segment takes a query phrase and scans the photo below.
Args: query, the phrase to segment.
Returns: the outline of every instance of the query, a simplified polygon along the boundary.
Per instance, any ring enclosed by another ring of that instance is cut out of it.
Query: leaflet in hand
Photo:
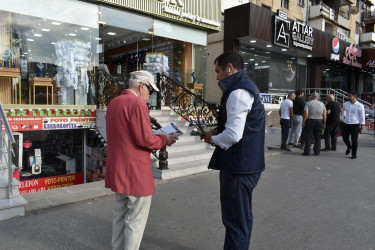
[[[171,124],[170,124],[159,129],[154,131],[153,134],[174,134],[178,136],[183,134],[183,132],[178,129],[172,122]]]

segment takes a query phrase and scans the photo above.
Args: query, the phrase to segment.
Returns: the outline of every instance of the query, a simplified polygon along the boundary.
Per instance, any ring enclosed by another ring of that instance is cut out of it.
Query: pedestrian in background
[[[287,140],[289,135],[289,131],[291,124],[292,119],[293,121],[293,101],[295,98],[295,93],[291,91],[288,95],[287,99],[283,100],[280,106],[279,112],[281,128],[282,133],[281,142],[281,147],[279,147],[283,150],[291,151],[291,150],[287,145]]]
[[[106,168],[105,187],[110,189],[116,193],[115,204],[113,219],[112,249],[139,249],[147,220],[151,203],[151,197],[155,192],[154,181],[150,157],[151,150],[158,150],[163,148],[167,145],[172,145],[178,138],[173,135],[154,135],[151,127],[151,123],[148,109],[146,102],[150,97],[153,91],[159,91],[154,82],[154,78],[148,71],[136,71],[130,74],[129,85],[130,89],[124,90],[121,95],[113,99],[108,106],[106,114],[106,130],[108,147]]]
[[[223,92],[219,111],[217,131],[212,131],[201,137],[207,143],[214,144],[216,147],[211,159],[208,168],[213,169],[220,170],[220,195],[222,215],[222,221],[226,229],[224,246],[224,250],[243,249],[249,249],[253,222],[252,205],[252,193],[257,184],[262,172],[265,167],[264,151],[265,135],[265,113],[264,106],[261,101],[259,92],[256,86],[249,78],[247,73],[244,69],[244,63],[242,58],[239,54],[232,52],[226,52],[215,59],[215,70],[219,81],[219,85]]]
[[[305,140],[306,128],[305,126],[302,126],[302,131],[300,139],[301,137],[301,144],[302,148],[303,148],[305,144]],[[311,95],[310,95],[306,97],[306,103],[312,100],[312,99]],[[304,105],[305,107],[305,104]]]
[[[319,101],[319,97],[320,97],[318,93],[314,92],[311,96],[312,100],[306,103],[305,105],[303,119],[303,127],[307,126],[306,127],[305,136],[305,144],[304,151],[303,155],[310,156],[310,149],[311,137],[314,137],[314,155],[318,156],[320,154],[321,144],[321,139],[322,129],[326,127],[326,108],[323,103]]]
[[[301,148],[302,146],[298,143],[302,132],[302,126],[304,107],[304,100],[303,102],[304,92],[300,89],[296,91],[296,97],[293,101],[293,119],[291,128],[289,136],[288,145],[294,145],[294,147]]]
[[[370,110],[373,110],[375,107],[375,103],[374,103],[370,106]],[[375,113],[374,111],[373,118],[374,116],[373,124],[375,127]],[[374,141],[375,139],[375,131],[374,133]]]
[[[324,135],[325,147],[322,151],[336,151],[337,139],[337,135],[339,131],[340,115],[340,104],[334,100],[334,96],[335,95],[331,94],[327,96],[327,106],[326,104],[327,118],[326,127],[324,131]]]
[[[352,152],[352,156],[351,159],[357,159],[358,137],[358,133],[362,134],[363,132],[365,121],[365,111],[363,105],[357,101],[357,96],[356,92],[352,91],[348,93],[348,97],[349,101],[345,102],[343,106],[344,120],[344,124],[342,134],[343,140],[347,147],[345,154],[348,155]],[[351,141],[349,140],[349,136],[351,137]]]

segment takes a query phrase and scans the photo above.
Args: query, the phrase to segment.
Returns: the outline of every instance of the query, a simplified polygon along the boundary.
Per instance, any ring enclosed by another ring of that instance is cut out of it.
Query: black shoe
[[[346,155],[350,154],[351,150],[351,149],[348,148],[345,153]]]
[[[290,151],[292,150],[288,147],[281,147],[280,149],[283,150]]]
[[[294,145],[295,148],[300,148],[301,150],[302,146],[303,145],[298,144],[300,145]]]
[[[336,151],[336,148],[331,148],[331,151]]]
[[[353,156],[349,159],[357,159],[357,156]]]
[[[320,151],[330,151],[330,149],[329,148],[325,148]]]
[[[318,153],[314,153],[315,156],[319,156],[319,154]]]
[[[303,154],[301,155],[308,156],[310,155],[304,152],[305,153],[301,153]]]
[[[288,143],[288,145],[295,145],[292,143]]]

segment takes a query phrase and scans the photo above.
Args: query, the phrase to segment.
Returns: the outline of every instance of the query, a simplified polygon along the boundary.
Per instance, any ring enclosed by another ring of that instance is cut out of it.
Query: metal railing
[[[98,97],[97,104],[98,107],[107,107],[111,100],[120,95],[122,91],[128,87],[128,84],[127,84],[129,77],[128,75],[113,76],[109,74],[104,70],[100,68],[97,68],[97,73],[98,77],[96,79],[96,85],[98,93]],[[158,155],[157,150],[153,150],[152,153],[159,161],[159,169],[168,169],[168,154],[166,147],[160,150]],[[154,130],[158,129],[162,127],[157,121],[156,119],[150,116],[151,121],[151,125]]]
[[[306,97],[314,92],[315,92],[319,93],[321,101],[325,102],[326,100],[327,95],[332,94],[334,95],[336,101],[342,106],[344,102],[348,101],[349,100],[347,92],[340,89],[326,88],[308,88],[304,89]],[[365,117],[366,121],[371,121],[373,112],[370,108],[371,104],[368,102],[363,100],[363,99],[356,97],[357,101],[363,105],[365,109]]]
[[[0,102],[0,114],[1,112],[0,119],[1,132],[0,139],[0,162],[2,162],[4,158],[8,169],[8,197],[9,199],[13,199],[13,190],[14,186],[13,179],[13,171],[12,156],[14,156],[14,152],[12,147],[16,145],[16,143],[12,133],[4,110],[1,101]],[[3,155],[6,151],[8,155]],[[3,131],[3,126],[5,129],[4,133]],[[4,139],[7,138],[7,140]]]
[[[157,109],[161,109],[161,105],[169,106],[175,113],[181,117],[191,125],[197,129],[198,134],[204,134],[211,127],[216,127],[217,125],[218,112],[217,111],[217,106],[210,103],[206,101],[202,98],[192,92],[181,84],[177,83],[166,75],[157,74],[157,83],[160,90],[158,93]]]
[[[128,75],[123,75],[113,76],[109,74],[104,70],[100,68],[97,68],[96,87],[98,99],[97,97],[97,106],[100,107],[106,107],[112,99],[118,96],[123,90],[127,88],[127,84],[126,84],[129,78]]]

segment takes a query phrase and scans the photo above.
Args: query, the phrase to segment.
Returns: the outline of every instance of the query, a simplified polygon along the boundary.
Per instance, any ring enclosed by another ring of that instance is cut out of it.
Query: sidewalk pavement
[[[29,212],[37,210],[46,209],[54,207],[92,199],[108,195],[113,195],[114,193],[109,189],[105,187],[104,180],[94,182],[71,186],[55,189],[32,193],[24,194],[23,196],[28,203],[25,207],[25,212]],[[266,148],[280,141],[280,129],[276,129],[275,134],[266,133]],[[266,149],[265,157],[267,158],[277,156],[280,152],[274,150],[268,153]],[[155,185],[163,184],[168,182],[168,180],[155,179]]]

